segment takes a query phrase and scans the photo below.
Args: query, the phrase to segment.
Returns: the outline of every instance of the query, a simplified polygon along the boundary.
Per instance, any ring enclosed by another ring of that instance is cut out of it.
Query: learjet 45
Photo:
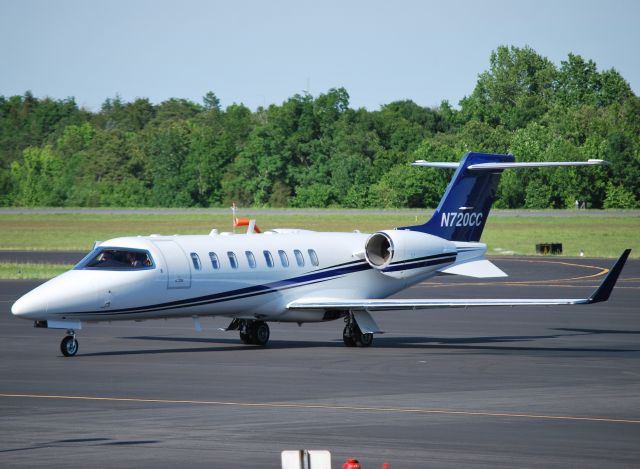
[[[436,275],[449,274],[481,278],[504,277],[505,273],[485,258],[486,245],[479,242],[503,171],[514,168],[602,165],[605,161],[517,163],[512,155],[466,153],[459,163],[416,161],[413,165],[456,169],[436,211],[426,223],[380,231],[375,234],[319,232],[297,229],[274,229],[258,234],[251,223],[246,234],[218,233],[215,229],[206,235],[145,236],[121,237],[102,242],[73,268],[30,291],[13,304],[12,313],[17,317],[33,321],[36,327],[67,330],[60,347],[63,356],[74,356],[78,350],[76,332],[86,323],[105,321],[192,317],[198,331],[201,316],[222,316],[231,320],[225,330],[238,330],[242,343],[265,346],[270,336],[269,322],[308,323],[344,319],[343,340],[346,346],[366,347],[372,344],[374,334],[382,332],[371,315],[372,311],[485,306],[572,305],[596,303],[607,300],[629,254],[626,249],[597,289],[589,297],[573,299],[387,299],[393,294]]]

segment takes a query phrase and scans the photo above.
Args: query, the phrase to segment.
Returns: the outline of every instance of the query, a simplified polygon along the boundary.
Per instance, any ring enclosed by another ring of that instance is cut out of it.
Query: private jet
[[[368,347],[372,344],[374,334],[382,333],[370,312],[429,308],[591,304],[607,300],[630,252],[625,250],[598,288],[589,297],[573,299],[387,299],[398,292],[435,275],[447,274],[481,278],[504,277],[505,273],[484,257],[487,246],[479,241],[496,194],[501,173],[506,169],[561,166],[592,166],[605,164],[604,160],[589,160],[585,162],[515,162],[513,155],[465,153],[460,163],[416,161],[415,166],[449,168],[456,170],[432,218],[421,224],[380,231],[373,234],[320,232],[298,229],[274,229],[259,233],[252,221],[244,234],[211,232],[203,235],[153,235],[114,238],[100,243],[73,268],[30,291],[12,305],[12,315],[32,321],[36,327],[67,330],[59,348],[65,357],[75,356],[79,348],[76,333],[84,323],[107,321],[192,317],[197,331],[201,329],[199,317],[222,316],[231,320],[225,330],[238,332],[242,343],[265,347],[270,337],[269,322],[309,323],[344,319],[343,341],[346,346]]]

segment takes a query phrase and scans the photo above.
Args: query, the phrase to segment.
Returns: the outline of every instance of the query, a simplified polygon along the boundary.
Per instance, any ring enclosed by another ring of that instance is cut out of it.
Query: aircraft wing
[[[296,300],[288,304],[288,309],[321,310],[356,310],[373,311],[396,310],[409,310],[454,307],[507,306],[560,305],[592,304],[608,300],[611,292],[628,257],[631,250],[626,249],[602,282],[589,297],[574,299],[346,299],[324,298],[305,298]]]

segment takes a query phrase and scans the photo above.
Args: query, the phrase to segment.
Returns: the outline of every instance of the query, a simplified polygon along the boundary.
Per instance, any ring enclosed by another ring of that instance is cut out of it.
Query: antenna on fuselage
[[[235,233],[236,221],[236,211],[237,207],[234,201],[232,204],[231,211],[232,209],[232,229],[233,233]]]

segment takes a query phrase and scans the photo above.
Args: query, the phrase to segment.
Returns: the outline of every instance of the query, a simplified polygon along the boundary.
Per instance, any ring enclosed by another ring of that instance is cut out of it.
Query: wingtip
[[[621,256],[616,262],[600,285],[588,299],[588,304],[607,301],[614,287],[632,249],[625,249]]]

